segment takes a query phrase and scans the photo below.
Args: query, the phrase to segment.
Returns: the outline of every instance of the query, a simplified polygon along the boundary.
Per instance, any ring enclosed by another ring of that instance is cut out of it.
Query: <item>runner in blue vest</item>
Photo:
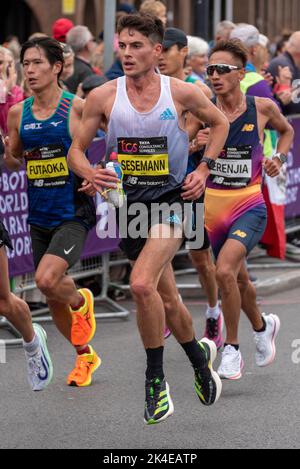
[[[19,170],[25,161],[28,181],[29,213],[28,221],[30,225],[37,286],[45,295],[55,323],[60,331],[72,344],[76,349],[78,356],[75,368],[68,378],[68,385],[82,387],[90,385],[93,373],[99,367],[101,362],[95,351],[88,345],[95,333],[96,327],[94,312],[94,300],[91,292],[85,289],[77,291],[74,281],[66,274],[67,270],[79,261],[88,232],[95,225],[95,210],[93,200],[79,191],[82,181],[69,171],[66,158],[76,128],[81,118],[83,103],[80,99],[60,88],[59,79],[64,65],[63,50],[59,42],[49,38],[42,38],[27,42],[22,46],[21,57],[25,76],[33,96],[11,109],[8,120],[9,136],[6,142],[6,164],[10,170]]]

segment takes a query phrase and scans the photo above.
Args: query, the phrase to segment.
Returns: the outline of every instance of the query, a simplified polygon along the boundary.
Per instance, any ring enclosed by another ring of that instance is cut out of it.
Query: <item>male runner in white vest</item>
[[[125,77],[111,82],[92,92],[87,100],[81,125],[70,150],[68,159],[71,169],[89,182],[100,192],[107,188],[113,188],[114,176],[105,170],[93,169],[84,154],[100,125],[107,133],[107,153],[117,152],[123,169],[128,212],[136,202],[142,203],[146,214],[146,236],[135,239],[130,234],[122,240],[121,246],[134,265],[131,277],[131,290],[137,306],[137,317],[140,334],[147,354],[145,422],[150,425],[159,423],[171,415],[174,409],[163,369],[165,314],[163,302],[158,292],[158,286],[165,269],[173,258],[183,241],[185,220],[182,213],[185,208],[191,208],[191,202],[198,199],[205,189],[207,179],[210,173],[209,167],[222,149],[228,134],[228,123],[226,119],[197,87],[156,73],[155,67],[162,50],[164,31],[161,21],[148,15],[130,15],[121,19],[118,27],[120,52]],[[212,367],[217,352],[215,344],[207,339],[197,343],[190,313],[177,308],[178,313],[167,319],[170,329],[185,351],[195,371],[195,389],[200,400],[206,406],[212,405],[219,399],[221,392],[221,382]],[[188,111],[211,126],[211,136],[205,155],[207,163],[186,177],[189,148],[189,139],[185,127],[185,115]],[[153,203],[175,205],[179,210],[161,217],[152,224]],[[129,215],[129,226],[134,218]]]

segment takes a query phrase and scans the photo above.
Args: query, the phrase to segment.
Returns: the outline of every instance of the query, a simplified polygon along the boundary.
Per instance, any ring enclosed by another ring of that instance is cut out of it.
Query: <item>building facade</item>
[[[300,30],[300,0],[170,0],[166,0],[169,12],[169,24],[183,29],[190,34],[197,34],[209,39],[213,37],[215,26],[220,20],[229,19],[235,22],[247,22],[257,25],[262,32],[271,38],[275,38],[285,30]],[[23,42],[32,32],[40,31],[50,34],[52,23],[61,16],[67,16],[77,24],[87,24],[95,35],[103,30],[104,0],[10,0],[3,3],[0,21],[0,42],[3,42],[8,35],[17,34]],[[124,3],[134,4],[137,8],[142,0],[120,0]]]

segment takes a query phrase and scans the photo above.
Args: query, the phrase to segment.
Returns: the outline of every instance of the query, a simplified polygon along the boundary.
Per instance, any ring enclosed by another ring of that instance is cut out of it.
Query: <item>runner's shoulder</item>
[[[255,101],[256,107],[258,111],[259,112],[267,116],[269,116],[273,115],[275,111],[278,112],[278,107],[270,98],[256,97],[255,96]]]
[[[116,94],[117,90],[117,84],[118,80],[117,79],[115,80],[109,81],[97,88],[92,91],[91,92],[89,96],[90,96],[95,99],[102,99],[106,97],[106,98]]]
[[[208,99],[212,99],[213,98],[213,94],[210,88],[204,83],[203,83],[199,80],[194,83],[194,85],[195,85],[205,94]]]
[[[183,99],[184,100],[191,97],[192,94],[197,95],[200,90],[200,88],[193,83],[191,83],[185,82],[176,78],[171,78],[171,88],[172,92],[176,98],[180,101]],[[202,92],[203,94],[203,90],[201,90]]]
[[[8,119],[11,123],[15,122],[18,127],[22,116],[23,110],[24,101],[22,101],[12,106],[9,110],[8,115]]]

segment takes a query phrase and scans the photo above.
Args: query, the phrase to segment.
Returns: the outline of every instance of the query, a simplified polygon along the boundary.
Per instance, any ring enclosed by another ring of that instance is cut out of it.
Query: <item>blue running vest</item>
[[[67,221],[79,221],[88,229],[95,225],[95,208],[92,198],[78,192],[82,181],[69,170],[67,163],[67,155],[72,142],[69,127],[69,121],[74,95],[63,90],[61,99],[55,113],[49,118],[45,120],[36,119],[32,111],[34,96],[24,101],[20,133],[20,137],[22,141],[28,181],[29,213],[28,224],[51,229],[56,227]]]

